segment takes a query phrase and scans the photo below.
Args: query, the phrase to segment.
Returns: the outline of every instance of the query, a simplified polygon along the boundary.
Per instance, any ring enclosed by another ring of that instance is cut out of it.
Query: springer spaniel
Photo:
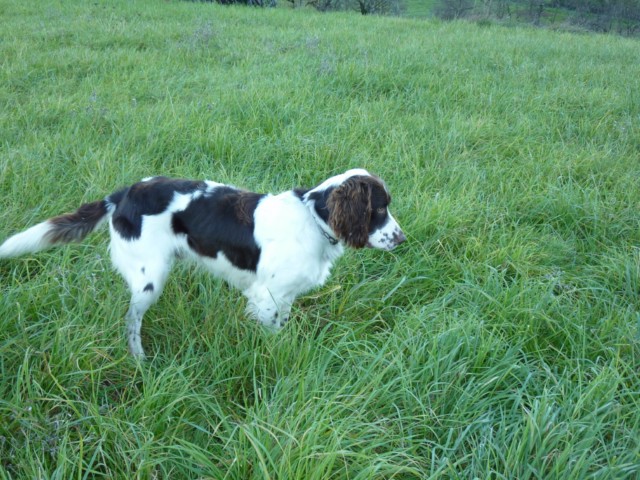
[[[152,177],[113,193],[102,200],[84,204],[75,212],[51,218],[9,238],[0,247],[0,259],[38,251],[56,245],[80,241],[109,219],[111,259],[129,286],[132,296],[126,319],[129,350],[135,357],[144,358],[140,333],[143,315],[159,297],[175,258],[191,258],[242,291],[248,300],[247,311],[265,325],[278,328],[287,323],[292,303],[296,297],[325,282],[335,261],[343,252],[343,244],[355,248],[369,247],[390,250],[407,239],[389,211],[390,196],[382,180],[362,169],[353,169],[328,179],[310,190],[297,189],[274,195],[253,193],[215,182]]]

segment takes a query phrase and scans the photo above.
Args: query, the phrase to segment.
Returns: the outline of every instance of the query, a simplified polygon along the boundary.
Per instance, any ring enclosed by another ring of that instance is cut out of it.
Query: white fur
[[[8,258],[15,257],[29,253],[41,251],[51,246],[51,244],[47,239],[47,235],[52,225],[47,221],[38,224],[26,230],[7,239],[0,247],[0,258]]]

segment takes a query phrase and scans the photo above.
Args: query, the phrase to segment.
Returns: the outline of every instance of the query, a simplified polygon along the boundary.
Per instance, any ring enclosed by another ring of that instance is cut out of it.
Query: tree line
[[[437,0],[433,12],[435,16],[445,19],[471,18],[495,18],[500,19],[511,18],[522,21],[528,21],[536,25],[564,23],[588,30],[602,32],[612,32],[630,35],[640,35],[640,0]]]
[[[280,4],[288,4],[295,8],[304,7],[311,7],[323,12],[334,11],[347,11],[352,10],[365,15],[400,15],[404,10],[404,0],[280,0]],[[191,0],[209,3],[217,3],[226,5],[233,4],[240,4],[249,6],[264,7],[274,7],[278,5],[278,0]]]
[[[537,25],[562,23],[582,29],[601,32],[612,32],[627,35],[640,35],[640,0],[436,0],[432,10],[434,16],[448,20],[468,18],[475,19],[490,19],[524,21]],[[296,8],[301,7],[311,7],[323,12],[352,10],[365,15],[402,15],[406,10],[405,0],[194,0],[230,4],[241,4],[260,7],[275,7],[279,2]]]

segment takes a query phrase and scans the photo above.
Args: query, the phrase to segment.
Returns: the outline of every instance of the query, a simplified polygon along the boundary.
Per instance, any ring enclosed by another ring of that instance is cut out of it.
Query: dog
[[[265,325],[279,330],[288,320],[292,304],[297,296],[325,283],[334,262],[344,253],[344,246],[360,249],[366,246],[390,251],[407,239],[388,208],[391,198],[384,181],[363,169],[352,169],[328,179],[312,189],[293,189],[277,195],[254,193],[216,182],[153,177],[119,190],[103,199],[82,205],[74,212],[51,218],[9,238],[0,247],[0,258],[8,258],[39,251],[57,245],[79,242],[105,222],[109,222],[111,260],[131,290],[131,304],[125,316],[129,351],[135,358],[145,358],[140,332],[144,314],[159,298],[175,258],[190,258],[241,291],[247,297],[247,312]]]

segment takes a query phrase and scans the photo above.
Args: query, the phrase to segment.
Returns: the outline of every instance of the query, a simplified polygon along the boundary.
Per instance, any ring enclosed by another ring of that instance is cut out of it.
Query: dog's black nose
[[[393,240],[397,246],[398,245],[406,241],[407,239],[403,232],[401,231],[396,231],[398,232],[394,232],[393,239]]]

